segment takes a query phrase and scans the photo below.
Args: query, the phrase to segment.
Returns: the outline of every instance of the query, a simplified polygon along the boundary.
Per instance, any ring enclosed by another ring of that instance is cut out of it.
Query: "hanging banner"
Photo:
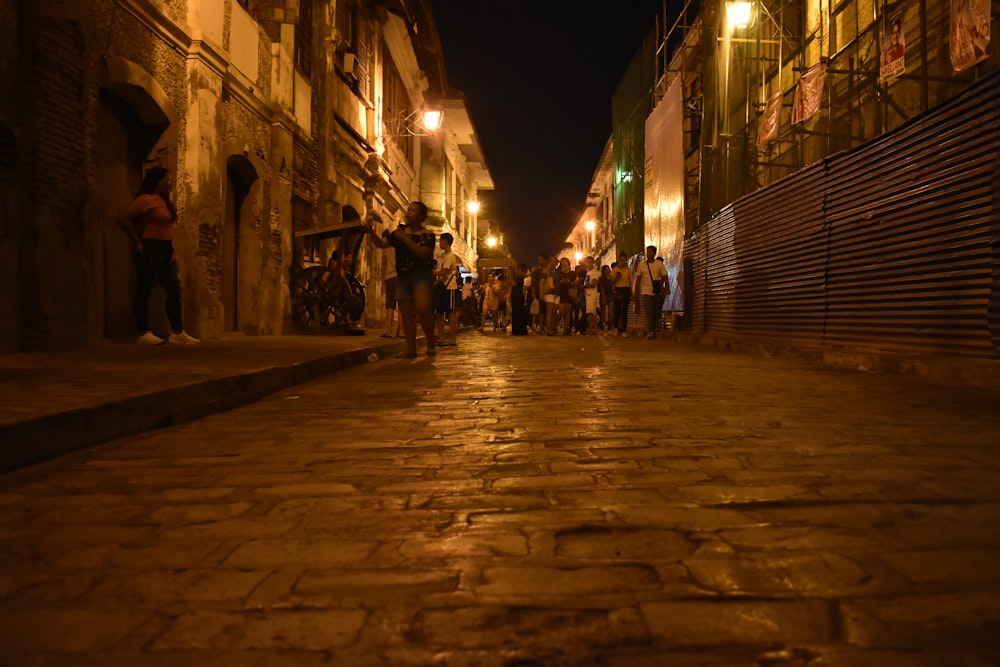
[[[255,5],[257,19],[262,22],[298,23],[300,14],[299,10],[300,4],[300,0],[251,0]]]
[[[987,49],[990,39],[991,9],[990,0],[952,0],[951,8],[950,49],[951,61],[955,72],[961,72],[987,57]]]
[[[781,109],[783,93],[778,92],[769,99],[767,103],[759,124],[756,146],[761,146],[770,141],[777,139],[779,130]]]
[[[903,30],[902,14],[896,14],[888,18],[883,34],[883,47],[880,59],[879,81],[884,82],[894,79],[905,71],[905,38]]]
[[[684,312],[684,297],[683,246],[685,234],[685,190],[686,182],[684,148],[684,117],[682,77],[678,76],[670,85],[665,95],[645,121],[644,160],[647,177],[644,192],[644,245],[654,245],[663,260],[669,274],[670,290],[662,307],[665,312]],[[642,252],[642,248],[637,249],[629,248],[626,252]]]
[[[820,63],[809,68],[799,79],[794,95],[792,115],[792,123],[797,124],[809,118],[820,110],[826,75],[826,63]]]

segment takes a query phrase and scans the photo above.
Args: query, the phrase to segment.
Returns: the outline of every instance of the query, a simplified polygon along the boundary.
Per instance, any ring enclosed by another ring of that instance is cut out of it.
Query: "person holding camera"
[[[435,282],[434,265],[435,233],[422,227],[429,212],[424,202],[412,201],[404,212],[404,221],[394,230],[377,234],[373,224],[382,220],[376,213],[369,213],[363,226],[376,246],[381,248],[394,247],[397,277],[396,298],[407,350],[400,356],[404,358],[416,358],[417,322],[425,333],[427,356],[436,355],[434,328],[434,316],[432,303],[433,287]]]
[[[633,292],[638,300],[640,298],[647,318],[647,339],[655,339],[657,326],[665,297],[670,292],[668,274],[664,263],[656,257],[657,247],[651,245],[646,248],[645,259],[637,264],[634,271]]]

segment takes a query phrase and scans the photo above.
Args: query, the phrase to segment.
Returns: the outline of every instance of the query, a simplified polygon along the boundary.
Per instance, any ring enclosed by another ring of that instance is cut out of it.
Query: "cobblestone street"
[[[945,387],[911,376],[864,373],[638,338],[469,335],[433,358],[385,359],[338,371],[232,411],[97,446],[0,477],[0,663],[3,667],[68,666],[454,666],[458,667],[695,666],[844,667],[983,666],[1000,664],[1000,397],[996,391]]]

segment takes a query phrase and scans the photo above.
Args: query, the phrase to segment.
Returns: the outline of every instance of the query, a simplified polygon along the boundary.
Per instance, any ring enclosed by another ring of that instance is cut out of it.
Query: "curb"
[[[287,364],[248,373],[238,373],[162,390],[154,390],[117,401],[30,419],[0,427],[0,440],[11,445],[0,448],[0,473],[36,464],[81,449],[117,439],[194,420],[250,404],[278,391],[345,368],[367,363],[369,355],[375,353],[382,357],[397,351],[403,346],[401,341],[324,355],[307,361]]]

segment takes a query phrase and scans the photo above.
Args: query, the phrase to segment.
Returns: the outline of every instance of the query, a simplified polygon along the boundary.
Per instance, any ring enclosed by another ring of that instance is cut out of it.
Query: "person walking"
[[[439,243],[442,255],[434,272],[437,278],[438,287],[436,287],[434,309],[437,314],[439,345],[446,346],[455,346],[457,342],[457,335],[461,306],[461,289],[459,283],[460,276],[459,269],[461,262],[452,250],[454,238],[450,232],[445,232],[440,235]]]
[[[614,330],[617,326],[617,333],[625,337],[627,336],[628,316],[633,286],[632,275],[628,265],[628,257],[625,252],[619,252],[617,264],[612,270],[612,279],[614,302],[612,324],[611,329]]]
[[[586,269],[583,285],[583,290],[585,297],[585,315],[587,323],[586,334],[598,336],[599,306],[600,299],[599,288],[599,281],[601,277],[601,271],[596,266],[594,257],[588,255],[583,262]]]
[[[531,294],[525,290],[526,268],[524,264],[518,264],[514,274],[512,287],[510,293],[511,315],[511,329],[512,335],[527,335],[530,318],[527,300]]]
[[[407,358],[416,358],[416,339],[418,322],[426,337],[426,354],[433,357],[436,353],[432,299],[434,276],[434,262],[435,234],[423,226],[428,214],[427,206],[422,201],[412,201],[404,212],[404,221],[395,229],[381,237],[374,229],[374,223],[383,221],[376,213],[369,213],[363,227],[377,247],[383,248],[390,246],[395,249],[397,278],[396,291],[397,306],[405,338],[405,351],[400,357]]]
[[[171,176],[166,168],[157,166],[148,170],[140,185],[138,193],[126,212],[116,221],[132,242],[134,253],[133,257],[137,270],[137,282],[133,310],[139,335],[136,341],[141,344],[158,345],[167,342],[179,344],[195,344],[200,341],[190,335],[183,329],[180,285],[171,231],[178,220],[176,209],[170,198]],[[151,332],[149,324],[149,298],[157,283],[162,286],[166,294],[166,312],[170,325],[170,333],[166,340]]]
[[[646,339],[655,339],[657,326],[665,295],[669,293],[669,282],[666,268],[662,261],[656,257],[656,247],[651,245],[646,248],[645,259],[636,265],[634,280],[634,294],[640,299],[646,314],[647,324]]]
[[[384,338],[391,338],[400,336],[400,324],[396,317],[396,284],[397,278],[395,250],[391,245],[382,249],[382,275],[385,297],[385,308],[384,331],[380,336]]]

